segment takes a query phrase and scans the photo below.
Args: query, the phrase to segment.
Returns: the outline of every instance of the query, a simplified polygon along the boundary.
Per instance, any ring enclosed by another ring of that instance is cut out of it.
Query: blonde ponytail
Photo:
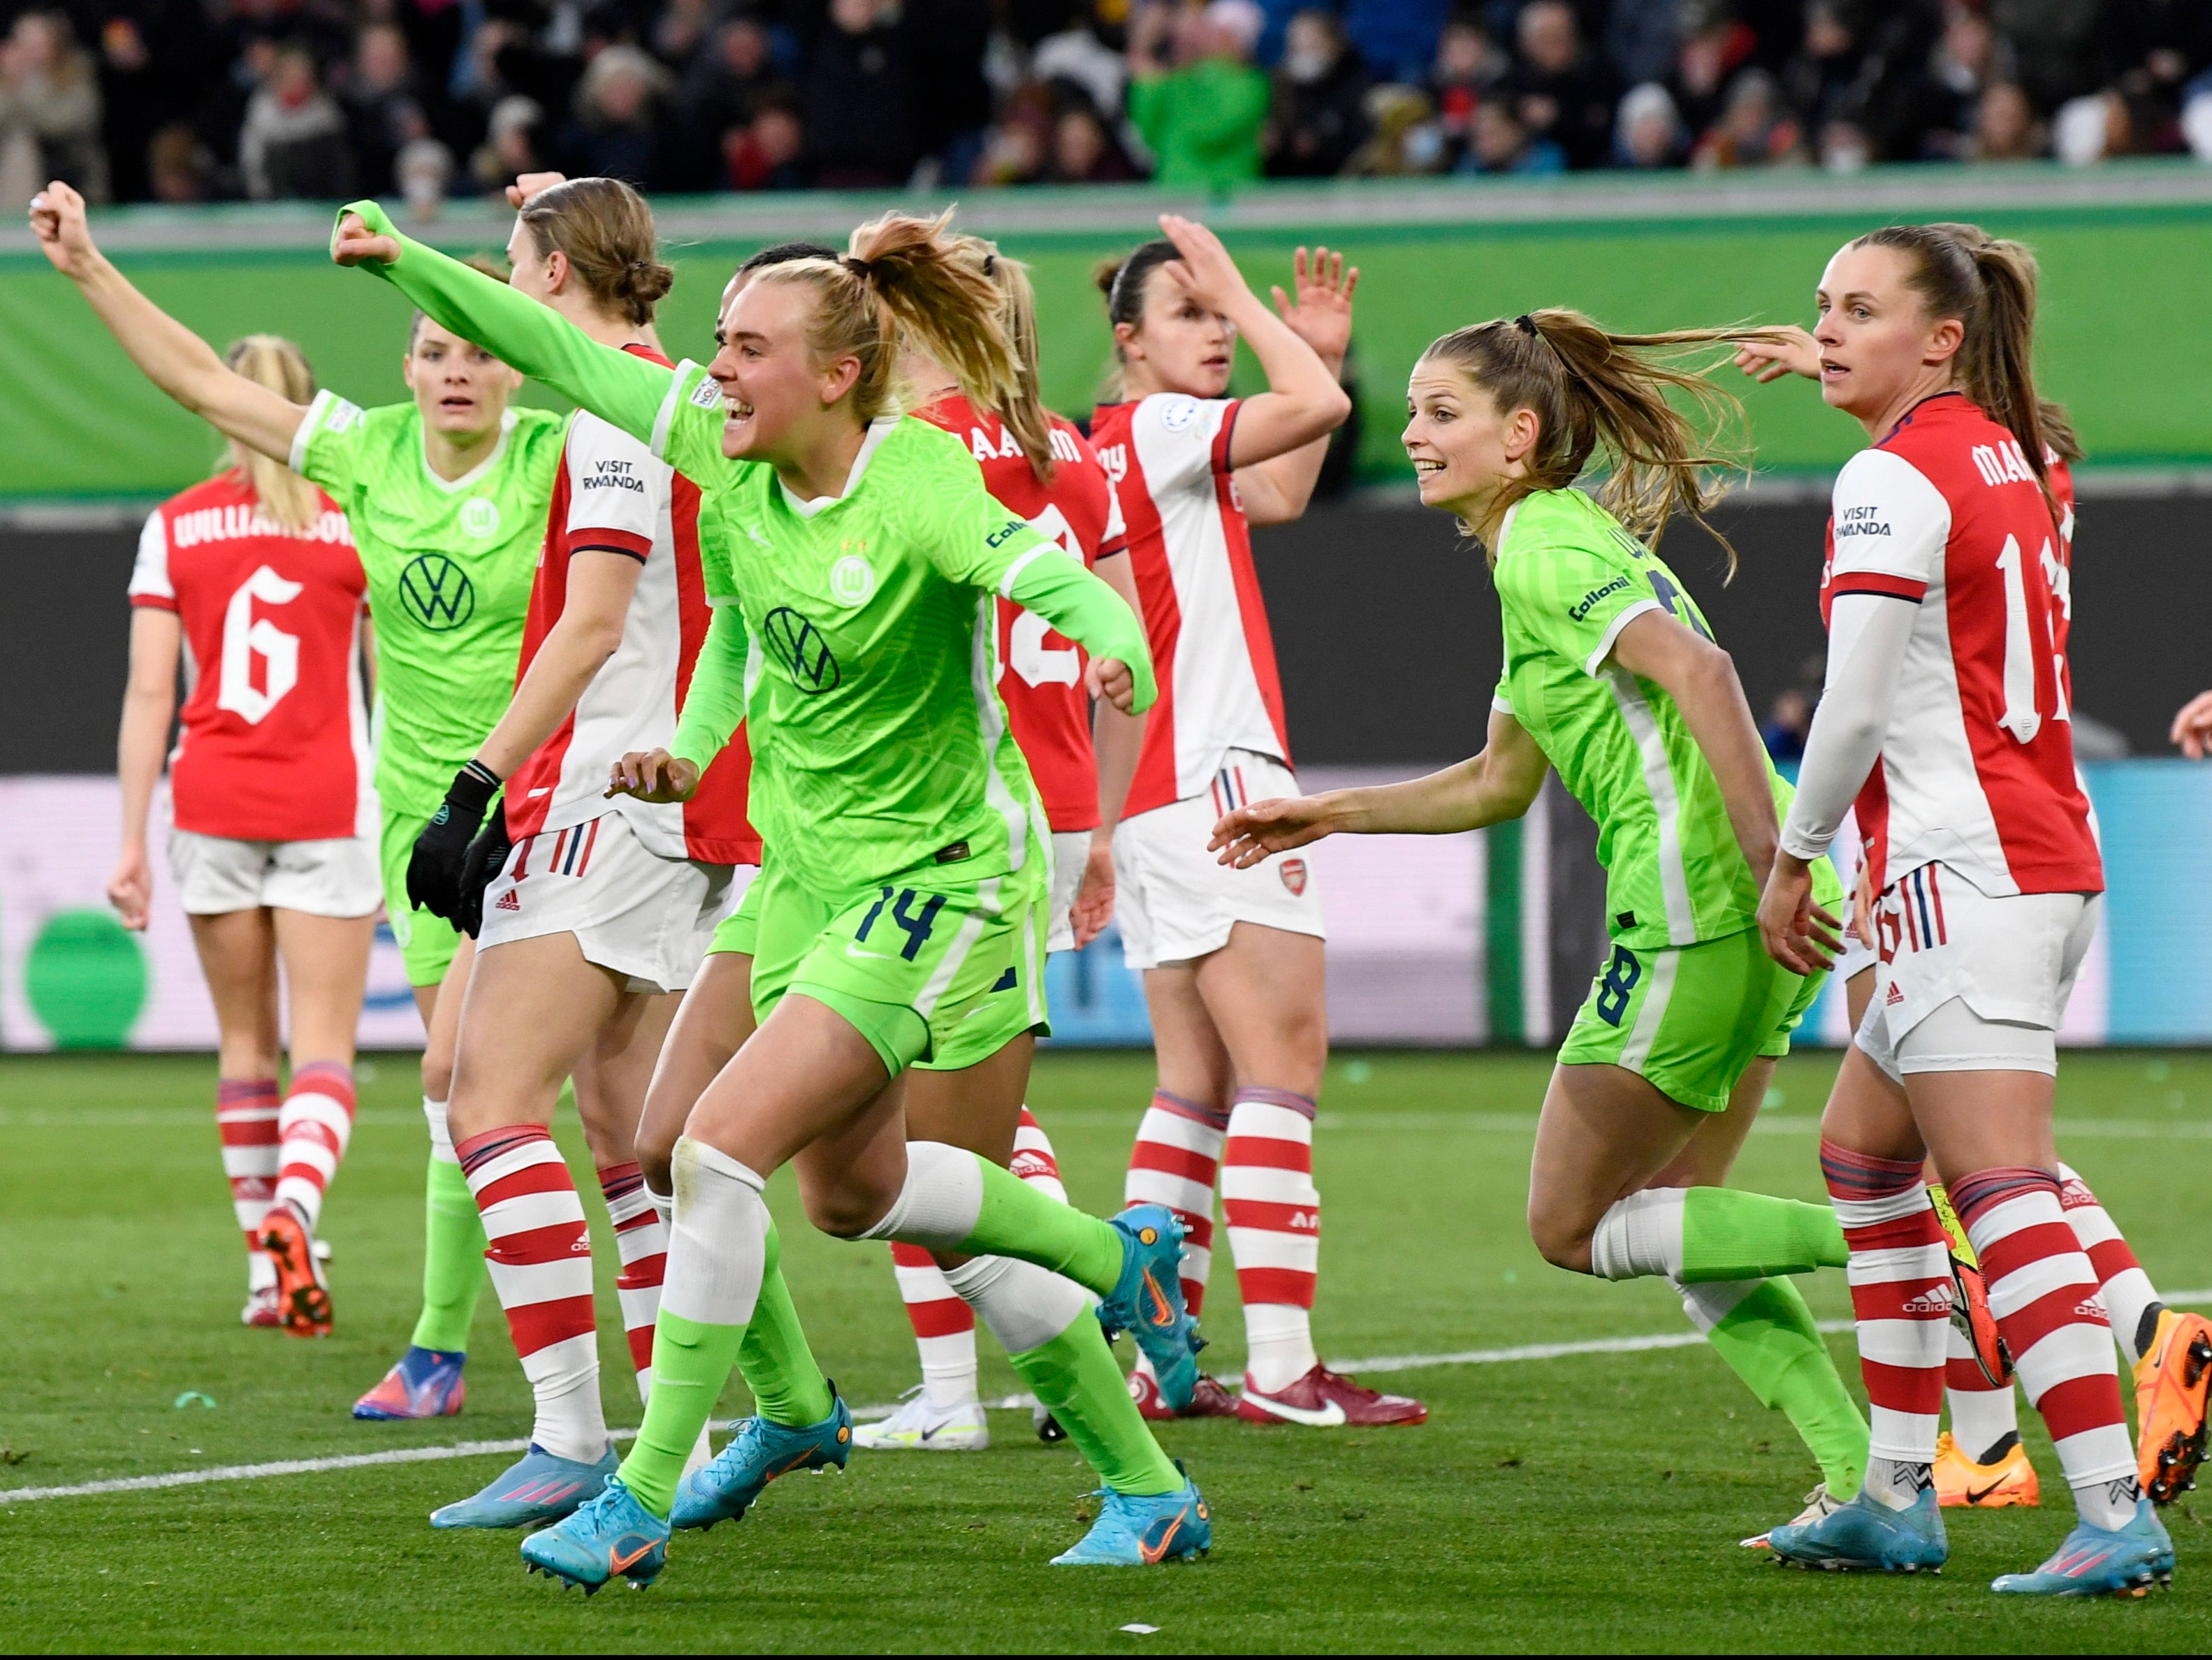
[[[1001,303],[1000,319],[1015,356],[1015,384],[1011,398],[995,411],[1020,446],[1036,480],[1049,485],[1056,471],[1049,413],[1042,398],[1039,336],[1034,291],[1027,265],[1001,254],[994,244],[973,235],[958,238],[963,248],[998,289]]]
[[[224,363],[246,380],[276,392],[293,404],[304,405],[313,402],[318,390],[312,368],[298,345],[273,334],[253,334],[233,343],[224,353]],[[262,514],[292,532],[304,532],[313,526],[320,510],[319,493],[313,484],[278,461],[256,452],[243,451],[246,470]]]

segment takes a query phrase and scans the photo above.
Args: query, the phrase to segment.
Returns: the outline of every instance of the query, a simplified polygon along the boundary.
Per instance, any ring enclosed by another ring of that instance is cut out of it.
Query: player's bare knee
[[[1531,1240],[1547,1262],[1558,1268],[1582,1274],[1591,1273],[1591,1247],[1595,1225],[1591,1220],[1539,1201],[1532,1196],[1527,1216]]]
[[[898,1196],[896,1191],[884,1192],[866,1183],[845,1181],[810,1182],[802,1176],[799,1184],[802,1203],[811,1223],[817,1230],[836,1237],[850,1240],[861,1237],[887,1214]]]

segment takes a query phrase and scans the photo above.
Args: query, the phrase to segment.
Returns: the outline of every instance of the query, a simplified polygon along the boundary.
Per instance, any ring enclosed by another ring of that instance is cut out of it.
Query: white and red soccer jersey
[[[1232,478],[1228,453],[1239,401],[1157,393],[1134,403],[1100,406],[1094,417],[1091,439],[1119,490],[1159,689],[1124,812],[1132,815],[1203,794],[1232,748],[1291,760],[1275,654],[1251,552],[1247,520]]]
[[[146,520],[129,590],[131,604],[177,612],[182,629],[188,690],[170,763],[173,820],[179,829],[207,836],[248,841],[310,841],[376,833],[378,819],[360,664],[360,633],[367,583],[344,514],[319,491],[319,514],[303,532],[290,532],[260,514],[249,477],[234,469],[183,492],[161,506]]]
[[[1869,593],[1913,602],[1917,608],[1881,756],[1855,803],[1877,891],[1937,859],[1954,867],[1986,895],[2102,891],[2101,864],[2073,758],[2065,654],[2070,548],[2014,436],[1960,394],[1946,393],[1920,403],[1880,444],[1856,456],[1837,478],[1821,596],[1824,621],[1837,595]],[[2061,522],[2071,532],[2070,499],[2061,502]]]
[[[712,765],[690,801],[655,805],[605,794],[611,764],[625,753],[668,745],[708,622],[698,543],[699,489],[629,435],[587,411],[579,411],[568,429],[526,625],[517,683],[564,609],[570,558],[580,551],[599,550],[634,557],[643,565],[618,646],[586,686],[568,717],[507,780],[505,813],[514,838],[564,830],[619,809],[630,819],[645,847],[658,856],[722,864],[759,863],[762,842],[745,818],[749,755],[742,729]],[[627,350],[665,365],[668,360],[635,344]]]
[[[1017,604],[1001,598],[999,603],[998,682],[1016,741],[1030,767],[1053,832],[1092,830],[1100,822],[1090,702],[1083,684],[1085,658],[1079,646]],[[1093,447],[1070,422],[1050,416],[1055,471],[1050,484],[1040,483],[1015,438],[995,414],[978,410],[957,393],[916,412],[924,419],[965,440],[981,468],[987,489],[994,499],[1091,568],[1101,558],[1126,552],[1126,538],[1114,484]]]

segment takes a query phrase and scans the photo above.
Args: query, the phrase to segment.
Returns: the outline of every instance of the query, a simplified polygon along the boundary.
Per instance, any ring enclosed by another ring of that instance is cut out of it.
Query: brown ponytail
[[[1907,283],[1921,296],[1926,313],[1933,319],[1957,319],[1965,331],[1954,363],[1959,389],[1994,421],[2011,430],[2047,496],[2045,449],[2057,449],[2045,424],[2045,405],[2034,388],[2032,360],[2038,280],[2036,261],[2023,243],[1996,238],[1972,224],[1947,222],[1885,227],[1856,238],[1847,247],[1881,246],[1900,251],[1911,265]]]
[[[1001,254],[994,244],[975,236],[959,238],[960,245],[996,288],[1000,297],[1000,319],[1015,356],[1016,380],[1011,401],[995,410],[1022,449],[1036,479],[1049,485],[1056,470],[1049,415],[1042,398],[1039,336],[1034,291],[1027,265]]]
[[[950,369],[965,395],[981,407],[1004,411],[1018,402],[1018,362],[1002,317],[1000,290],[976,262],[962,256],[958,239],[946,232],[950,210],[932,221],[893,212],[854,230],[846,255],[836,262],[804,258],[758,269],[751,282],[804,284],[816,290],[816,308],[808,332],[809,348],[818,362],[854,356],[860,368],[850,396],[863,423],[896,409],[901,397],[896,368],[903,344]]]
[[[1161,266],[1182,257],[1173,242],[1163,238],[1143,242],[1125,257],[1102,260],[1092,270],[1093,283],[1106,300],[1109,326],[1127,323],[1133,328],[1140,324],[1147,287],[1153,272]],[[1114,361],[1103,390],[1106,401],[1119,401],[1123,395],[1122,377],[1123,352],[1117,336],[1114,346]]]
[[[233,343],[223,354],[226,365],[246,380],[272,391],[295,404],[306,405],[313,401],[318,387],[311,366],[298,345],[273,334],[253,334]],[[279,461],[254,451],[244,452],[245,466],[261,514],[286,530],[302,533],[314,526],[321,506],[317,487]]]
[[[1713,468],[1748,469],[1741,403],[1695,369],[1674,367],[1664,356],[1668,349],[1726,344],[1768,337],[1771,331],[1749,328],[1682,331],[1649,335],[1613,335],[1578,311],[1552,308],[1460,329],[1431,343],[1422,361],[1449,363],[1492,398],[1501,412],[1527,407],[1539,417],[1540,436],[1516,496],[1571,486],[1601,447],[1611,465],[1597,498],[1632,534],[1655,544],[1672,515],[1680,512],[1703,526],[1726,550],[1731,579],[1737,565],[1733,547],[1705,518],[1724,489],[1705,475]],[[1685,393],[1705,417],[1705,431],[1668,398],[1669,392]]]
[[[594,177],[568,180],[538,193],[520,210],[520,218],[529,229],[540,259],[559,250],[597,305],[639,328],[652,324],[657,302],[672,289],[674,271],[658,258],[656,233],[651,209],[635,190],[618,179]]]

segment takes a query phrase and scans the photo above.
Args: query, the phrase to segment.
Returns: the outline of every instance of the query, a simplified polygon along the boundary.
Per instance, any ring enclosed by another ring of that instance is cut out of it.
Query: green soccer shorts
[[[768,888],[765,869],[757,872],[748,884],[738,906],[718,924],[711,938],[708,954],[729,953],[756,956],[761,905]]]
[[[1785,1056],[1793,1033],[1817,996],[1826,974],[1798,977],[1767,955],[1756,927],[1681,948],[1640,950],[1615,943],[1556,1057],[1560,1064],[1613,1064],[1641,1076],[1672,1100],[1698,1110],[1719,1112],[1753,1059]]]
[[[1023,877],[947,883],[929,869],[832,897],[811,893],[770,864],[756,879],[738,912],[754,911],[752,993],[757,1018],[763,1022],[786,992],[797,991],[830,1006],[863,1032],[894,1075],[908,1065],[952,1071],[981,1062],[1025,1032],[1048,1032],[1042,979],[1048,915]],[[741,949],[717,936],[716,949]]]
[[[382,813],[380,852],[387,919],[400,950],[409,984],[419,988],[439,985],[456,954],[463,935],[453,923],[410,904],[406,892],[406,873],[414,843],[428,823],[425,817],[398,812],[386,807]]]

